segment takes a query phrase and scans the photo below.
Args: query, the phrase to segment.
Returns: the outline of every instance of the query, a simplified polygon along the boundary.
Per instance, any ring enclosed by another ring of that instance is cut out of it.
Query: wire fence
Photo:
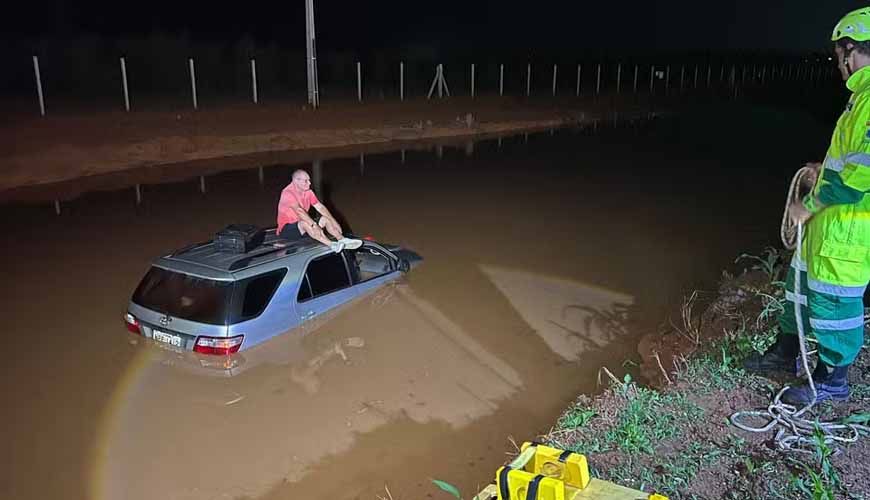
[[[141,38],[112,41],[96,37],[85,37],[66,42],[13,42],[5,45],[7,70],[0,74],[0,95],[13,104],[6,109],[48,115],[70,111],[91,112],[119,109],[134,111],[212,108],[233,103],[248,103],[266,106],[271,102],[306,102],[306,69],[304,52],[271,45],[259,45],[248,37],[231,44],[204,43],[168,35],[153,35]],[[703,89],[740,89],[786,85],[810,88],[833,81],[839,71],[827,56],[796,56],[731,54],[610,57],[559,56],[555,57],[488,56],[477,59],[470,53],[442,57],[423,51],[401,54],[394,50],[363,57],[351,51],[330,51],[318,56],[319,95],[322,102],[337,100],[410,99],[437,95],[434,81],[439,63],[443,69],[444,95],[461,96],[499,95],[520,97],[585,96],[610,93],[667,95]]]

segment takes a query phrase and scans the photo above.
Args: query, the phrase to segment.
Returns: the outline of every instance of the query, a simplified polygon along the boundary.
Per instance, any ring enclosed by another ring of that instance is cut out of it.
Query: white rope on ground
[[[780,398],[789,386],[783,387],[768,406],[767,411],[738,411],[730,416],[730,422],[736,427],[748,432],[765,433],[779,426],[774,441],[779,449],[788,452],[814,454],[818,445],[814,435],[817,428],[822,433],[824,444],[832,448],[836,454],[839,450],[839,443],[852,443],[858,441],[861,432],[870,433],[870,427],[858,424],[837,422],[822,422],[802,416],[816,405],[817,391],[809,366],[805,335],[799,300],[794,300],[794,311],[798,333],[802,365],[813,395],[812,401],[804,407],[800,408],[781,402]],[[791,182],[786,202],[781,229],[781,238],[786,248],[795,250],[796,259],[800,262],[803,226],[789,216],[789,208],[792,202],[800,201],[801,194],[799,189],[805,177],[811,172],[812,168],[804,166],[796,173]],[[740,422],[747,417],[756,417],[766,419],[767,423],[758,427]],[[801,292],[800,270],[795,271],[795,295],[799,297]]]

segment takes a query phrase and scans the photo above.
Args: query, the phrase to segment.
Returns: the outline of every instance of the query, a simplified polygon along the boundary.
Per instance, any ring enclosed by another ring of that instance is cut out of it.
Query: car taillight
[[[245,335],[239,335],[232,337],[217,337],[199,336],[196,341],[194,347],[195,352],[204,354],[223,355],[231,354],[239,351]]]
[[[125,325],[128,331],[135,334],[140,335],[142,334],[140,326],[138,321],[134,315],[127,313],[125,316]]]
[[[362,237],[363,240],[370,241],[374,241],[374,237],[370,235],[366,235]]]

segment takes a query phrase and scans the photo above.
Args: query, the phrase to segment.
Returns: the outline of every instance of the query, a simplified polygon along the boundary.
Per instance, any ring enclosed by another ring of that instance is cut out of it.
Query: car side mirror
[[[400,271],[404,273],[407,273],[410,269],[410,263],[405,259],[400,258],[398,261],[397,266]]]

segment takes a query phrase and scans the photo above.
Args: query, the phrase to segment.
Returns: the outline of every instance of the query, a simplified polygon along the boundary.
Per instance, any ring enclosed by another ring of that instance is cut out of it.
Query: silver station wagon
[[[248,349],[297,326],[397,278],[422,259],[411,251],[365,239],[361,248],[335,253],[329,248],[309,238],[290,243],[275,235],[274,228],[253,230],[253,226],[235,225],[226,229],[246,229],[235,233],[249,234],[237,245],[226,245],[226,230],[217,234],[214,240],[190,246],[156,259],[133,294],[125,318],[127,330],[150,339],[174,351],[218,355],[227,355]]]

